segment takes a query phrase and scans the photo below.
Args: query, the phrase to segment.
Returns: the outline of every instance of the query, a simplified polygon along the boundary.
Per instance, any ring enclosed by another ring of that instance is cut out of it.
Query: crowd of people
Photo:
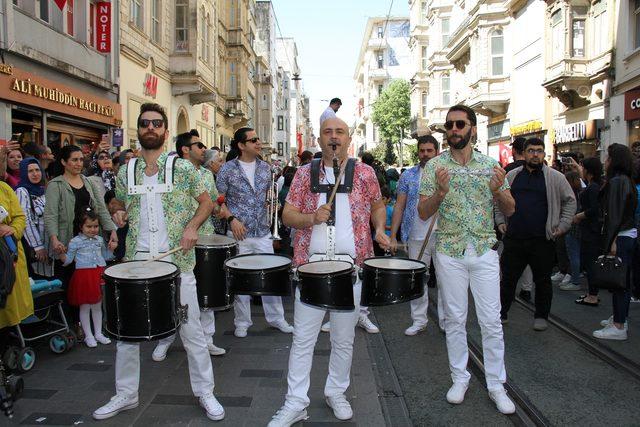
[[[229,153],[204,146],[195,130],[176,136],[174,153],[166,146],[169,134],[166,113],[158,104],[143,104],[138,120],[139,151],[116,151],[104,141],[94,147],[67,145],[54,152],[39,144],[11,142],[0,149],[0,237],[14,240],[18,248],[13,278],[0,289],[0,348],[5,348],[11,328],[34,312],[28,279],[60,279],[67,294],[66,314],[88,347],[111,343],[102,331],[101,282],[105,266],[125,260],[146,260],[182,247],[167,258],[181,270],[180,299],[189,306],[189,316],[179,330],[188,357],[192,389],[210,420],[223,419],[224,410],[213,394],[214,382],[210,356],[221,356],[227,352],[214,344],[215,322],[214,311],[198,311],[193,250],[199,235],[221,234],[237,242],[239,255],[281,253],[292,256],[294,267],[338,253],[360,267],[366,258],[405,250],[409,258],[423,261],[430,271],[430,283],[437,288],[438,326],[445,334],[453,384],[445,396],[449,403],[462,404],[468,385],[466,327],[469,289],[472,293],[481,330],[488,395],[502,414],[516,411],[503,386],[506,380],[503,329],[519,286],[519,297],[530,301],[535,287],[533,330],[544,332],[551,309],[555,282],[561,292],[587,291],[574,301],[586,307],[599,306],[601,293],[596,277],[596,260],[603,255],[616,256],[629,268],[624,287],[612,292],[612,314],[592,334],[599,339],[627,340],[629,305],[640,300],[640,248],[638,242],[640,175],[640,145],[609,144],[604,165],[599,158],[566,153],[548,166],[543,140],[516,138],[512,144],[514,162],[503,167],[495,160],[475,150],[476,116],[472,109],[460,104],[449,109],[445,126],[448,150],[440,152],[440,144],[431,134],[417,138],[418,164],[405,170],[384,166],[366,152],[359,161],[347,161],[350,138],[347,125],[335,115],[342,102],[335,97],[321,119],[319,153],[302,152],[297,166],[270,164],[262,159],[262,143],[254,128],[241,128],[235,133]],[[348,387],[356,325],[373,334],[380,329],[368,319],[368,307],[360,306],[361,278],[354,280],[354,312],[332,312],[324,325],[326,310],[301,303],[299,291],[294,295],[294,325],[287,323],[281,296],[262,296],[261,303],[267,323],[283,333],[293,334],[285,401],[269,426],[288,426],[307,417],[312,352],[320,330],[331,334],[332,347],[325,396],[337,419],[348,420],[354,415],[344,393]],[[92,415],[103,420],[138,405],[140,360],[138,343],[116,342],[116,395]],[[252,324],[249,295],[234,296],[234,337],[245,339]],[[428,292],[408,305],[411,322],[404,331],[407,336],[416,336],[427,327]],[[175,335],[159,340],[151,357],[158,363],[164,360]],[[265,212],[269,203],[278,207],[280,222]],[[282,240],[270,239],[275,231]]]

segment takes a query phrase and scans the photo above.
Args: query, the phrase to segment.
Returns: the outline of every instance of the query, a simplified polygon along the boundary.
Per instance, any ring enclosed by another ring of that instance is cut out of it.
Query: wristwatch
[[[226,218],[226,220],[227,224],[230,225],[233,220],[237,218],[236,217],[232,215]]]

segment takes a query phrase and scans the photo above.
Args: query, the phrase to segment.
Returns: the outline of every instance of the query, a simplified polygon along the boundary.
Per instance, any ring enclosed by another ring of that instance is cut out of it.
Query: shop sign
[[[627,121],[636,120],[640,119],[640,88],[632,90],[625,93],[624,118]]]
[[[96,28],[97,50],[103,53],[107,53],[111,52],[111,3],[104,1],[96,3],[97,9],[95,26]]]
[[[158,77],[150,73],[146,73],[145,79],[143,84],[144,90],[144,95],[149,96],[155,99],[157,93],[158,81]]]
[[[566,143],[579,141],[596,139],[597,135],[597,131],[596,120],[590,120],[559,126],[554,129],[555,139],[555,143]]]
[[[73,88],[22,70],[14,66],[3,65],[0,69],[0,99],[11,101],[82,118],[118,127],[121,123],[121,106],[113,101],[82,92]]]
[[[122,128],[114,128],[112,134],[112,146],[115,147],[122,147],[123,145],[124,136],[124,132]]]
[[[510,127],[510,135],[513,136],[523,135],[537,132],[542,130],[543,127],[541,121],[531,121],[518,125]]]

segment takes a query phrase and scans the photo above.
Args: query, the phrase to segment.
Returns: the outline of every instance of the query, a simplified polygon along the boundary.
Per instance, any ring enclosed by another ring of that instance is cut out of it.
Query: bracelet
[[[235,216],[232,215],[226,218],[226,220],[227,224],[230,225],[233,220],[236,219]]]

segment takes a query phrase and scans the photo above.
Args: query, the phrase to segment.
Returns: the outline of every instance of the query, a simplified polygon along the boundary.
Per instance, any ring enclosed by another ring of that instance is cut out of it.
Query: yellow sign
[[[0,73],[11,75],[13,74],[13,66],[11,65],[2,63],[1,65],[0,63]]]
[[[515,136],[520,135],[532,133],[542,130],[542,123],[539,121],[530,121],[525,123],[518,125],[510,127],[510,132],[511,136]]]

